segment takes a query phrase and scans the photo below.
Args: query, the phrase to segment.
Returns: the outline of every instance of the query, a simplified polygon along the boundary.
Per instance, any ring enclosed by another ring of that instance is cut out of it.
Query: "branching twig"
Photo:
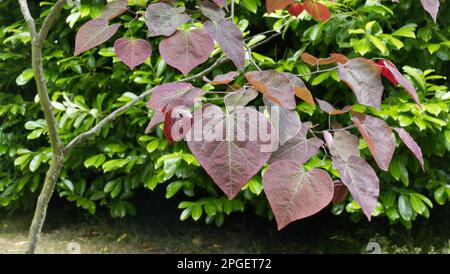
[[[33,39],[36,35],[36,29],[35,22],[29,11],[28,4],[26,0],[18,0],[19,5],[24,18],[29,30],[31,38]]]
[[[67,0],[61,0],[56,3],[48,14],[43,23],[37,35],[36,42],[38,42],[42,43],[47,37],[49,31],[62,9],[66,1]]]
[[[249,58],[250,63],[254,65],[256,68],[257,69],[260,71],[262,71],[261,69],[256,63],[253,59],[252,54],[252,52],[249,46],[244,42],[244,45],[247,51]]]

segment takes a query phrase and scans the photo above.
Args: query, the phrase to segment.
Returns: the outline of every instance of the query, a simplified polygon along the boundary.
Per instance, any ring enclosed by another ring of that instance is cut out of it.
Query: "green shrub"
[[[392,224],[400,222],[407,227],[420,215],[428,219],[431,207],[445,204],[450,198],[448,155],[450,144],[449,108],[450,100],[446,77],[449,73],[448,62],[450,58],[449,18],[440,16],[436,25],[415,0],[403,0],[398,4],[387,1],[369,1],[347,0],[336,1],[332,18],[323,24],[303,15],[298,19],[288,15],[286,11],[263,17],[265,9],[259,0],[239,0],[236,12],[241,30],[254,34],[267,29],[277,29],[289,24],[282,37],[251,53],[258,67],[301,74],[316,98],[322,98],[338,106],[353,104],[354,99],[346,87],[339,82],[335,71],[313,74],[315,69],[303,63],[299,55],[304,52],[325,57],[336,51],[351,57],[364,56],[369,58],[382,57],[393,61],[412,81],[424,106],[424,113],[419,112],[407,94],[387,84],[382,110],[374,114],[382,117],[392,126],[406,127],[423,149],[426,164],[424,173],[407,148],[395,153],[389,172],[377,171],[380,177],[382,192],[374,215],[386,216]],[[184,143],[168,144],[160,126],[145,136],[144,129],[153,114],[142,101],[130,109],[110,126],[105,127],[97,137],[82,144],[70,154],[57,187],[58,194],[94,215],[99,207],[107,208],[114,218],[135,214],[134,193],[139,188],[153,190],[157,187],[166,188],[166,198],[183,195],[185,200],[179,204],[181,221],[191,218],[221,225],[228,214],[249,210],[272,219],[272,213],[264,195],[260,175],[255,176],[234,200],[228,200],[203,171]],[[80,8],[67,5],[64,14],[58,21],[44,47],[47,79],[63,143],[67,142],[93,125],[112,110],[130,101],[145,90],[182,77],[156,54],[132,72],[116,58],[110,42],[77,57],[73,56],[74,35],[81,24],[101,13],[105,1],[83,1]],[[0,5],[0,77],[0,206],[10,210],[33,207],[51,156],[46,137],[47,129],[35,97],[35,88],[30,71],[29,36],[15,1],[5,0]],[[345,201],[330,207],[333,214],[349,213],[351,220],[358,221],[363,216],[360,207],[349,196]],[[305,103],[296,106],[301,118],[319,124],[327,124],[329,116]],[[146,37],[145,23],[125,13],[120,19],[129,27],[126,31],[140,37]],[[333,173],[330,159],[318,154],[306,164],[311,167],[320,167]],[[49,4],[41,0],[42,8],[35,2],[31,8],[37,13]],[[225,65],[213,71],[213,76],[228,71]],[[440,14],[448,14],[448,5],[442,4]],[[344,123],[350,119],[343,115],[334,121]],[[158,38],[149,40],[155,50],[159,42]],[[364,106],[354,105],[354,109],[367,110]],[[206,63],[195,70],[200,71],[211,63]],[[185,1],[188,6],[193,6],[196,1]],[[368,146],[361,140],[361,148]],[[256,38],[249,43],[258,43]],[[146,0],[129,1],[138,3]]]

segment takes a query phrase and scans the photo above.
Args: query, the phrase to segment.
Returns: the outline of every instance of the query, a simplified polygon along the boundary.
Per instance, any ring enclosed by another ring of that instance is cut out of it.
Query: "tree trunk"
[[[64,146],[61,141],[58,132],[58,127],[56,119],[53,113],[52,105],[50,100],[46,83],[42,59],[42,47],[50,28],[63,7],[65,0],[61,0],[57,2],[45,19],[40,31],[36,32],[35,22],[30,13],[28,7],[26,0],[19,0],[20,7],[29,28],[32,39],[31,43],[32,47],[32,66],[39,100],[47,125],[50,142],[52,150],[52,157],[50,166],[46,174],[44,184],[38,199],[28,238],[29,242],[28,253],[35,253],[36,248],[45,219],[48,206],[56,185],[64,160]]]
[[[53,155],[50,167],[47,172],[42,190],[38,198],[37,204],[35,210],[34,216],[29,230],[28,243],[29,244],[27,253],[31,254],[35,253],[37,244],[40,238],[40,234],[46,217],[47,208],[55,188],[56,183],[59,177],[61,168],[62,168],[64,157],[62,152],[62,148],[60,148],[59,152]]]

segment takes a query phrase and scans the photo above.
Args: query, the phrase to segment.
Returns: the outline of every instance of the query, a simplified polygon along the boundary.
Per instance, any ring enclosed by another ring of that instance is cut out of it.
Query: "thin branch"
[[[252,52],[249,46],[244,42],[244,45],[248,53],[250,63],[254,65],[256,68],[257,69],[260,71],[262,71],[261,69],[256,63],[253,59],[252,54]]]
[[[25,0],[18,0],[19,5],[24,18],[26,23],[28,26],[29,31],[32,38],[33,39],[36,35],[36,30],[35,21],[31,14],[29,10],[27,1]]]
[[[53,7],[46,17],[37,35],[36,41],[41,44],[47,37],[48,33],[54,22],[57,18],[66,2],[66,0],[59,0]]]
[[[267,43],[278,36],[282,34],[281,32],[278,32],[270,36],[266,39],[250,47],[251,50],[252,48],[252,50],[258,47]]]
[[[246,48],[248,55],[248,59],[252,65],[254,65],[257,70],[262,71],[260,67],[256,63],[254,59],[253,61],[252,50],[247,44],[247,43],[244,42],[244,47]]]
[[[302,77],[303,76],[308,76],[320,73],[326,72],[333,71],[338,69],[338,66],[334,66],[336,67],[332,67],[327,69],[320,70],[319,68],[319,70],[308,73],[302,74],[297,74],[296,76]]]
[[[269,31],[265,31],[251,36],[244,38],[245,43],[246,42],[256,37],[256,36],[268,34],[275,33],[279,32],[275,30],[267,30]]]
[[[75,146],[84,141],[98,132],[109,122],[113,120],[123,112],[135,105],[138,102],[147,96],[151,94],[152,90],[147,90],[131,101],[119,108],[115,110],[108,115],[95,125],[94,127],[87,131],[78,135],[70,142],[65,146],[64,150],[64,154],[66,154],[72,150]]]
[[[71,151],[75,146],[79,144],[98,133],[107,123],[116,119],[117,117],[143,99],[151,94],[153,90],[147,90],[131,101],[110,113],[94,126],[94,127],[87,131],[78,135],[67,144],[64,149],[64,153],[65,155]],[[204,70],[192,76],[188,77],[175,81],[175,83],[184,82],[188,82],[202,77],[213,70],[220,65],[229,60],[229,58],[224,55],[216,60],[213,64]],[[268,42],[281,34],[282,33],[276,33],[269,37],[265,40],[258,43],[248,48],[254,49]]]
[[[274,33],[280,33],[277,36],[281,34],[282,33],[281,29],[287,25],[287,23],[284,23],[284,24],[280,26],[279,30],[273,30],[275,29],[265,31],[251,36],[245,38],[244,41],[245,42],[246,42],[252,39],[257,36],[262,35]]]

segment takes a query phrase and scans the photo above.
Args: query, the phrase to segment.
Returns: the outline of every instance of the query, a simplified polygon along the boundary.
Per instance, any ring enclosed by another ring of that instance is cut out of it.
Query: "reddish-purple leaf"
[[[186,76],[192,69],[206,61],[209,57],[214,48],[214,42],[208,34],[203,29],[192,29],[187,31],[180,30],[170,37],[163,39],[159,46],[160,53],[167,64],[178,69]]]
[[[276,10],[281,10],[287,7],[296,1],[294,0],[266,0],[266,3],[267,13],[270,13]]]
[[[380,71],[375,63],[369,60],[362,58],[353,58],[343,65],[338,63],[338,73],[339,79],[343,81],[352,89],[356,96],[359,103],[365,105],[374,107],[379,110],[384,89],[382,84]]]
[[[316,2],[312,0],[305,0],[304,3],[304,7],[307,12],[314,18],[322,22],[324,22],[328,20],[331,15],[330,11],[329,11],[328,7],[320,3]]]
[[[192,117],[192,115],[188,108],[184,106],[175,106],[174,108],[170,107],[170,109],[166,109],[165,114],[164,126],[163,130],[167,140],[170,145],[175,141],[179,141],[183,139],[183,138],[187,133],[190,129]]]
[[[439,9],[440,4],[439,0],[421,0],[421,3],[423,7],[432,17],[435,23],[437,20],[437,16]]]
[[[335,109],[332,105],[327,102],[322,100],[316,99],[316,100],[318,103],[321,110],[329,114],[330,115],[337,115],[344,114],[348,112],[352,109],[352,106],[346,106],[343,108],[339,110]]]
[[[266,71],[255,71],[246,73],[245,76],[250,84],[257,90],[262,93],[269,98],[269,99],[287,109],[295,109],[296,105],[295,98],[295,92],[289,80],[285,74],[272,70]]]
[[[326,65],[331,64],[336,62],[335,58],[331,57],[327,58],[318,58],[306,52],[305,52],[300,55],[301,60],[305,63],[309,65],[315,66],[320,65]]]
[[[205,90],[194,87],[188,83],[168,83],[153,88],[151,97],[148,103],[147,102],[147,107],[166,113],[167,104],[171,103],[173,107],[177,105],[182,105],[188,107],[192,106],[197,98],[207,92]]]
[[[146,59],[151,56],[151,51],[152,53],[151,47],[149,42],[143,39],[129,39],[124,37],[117,40],[114,45],[115,52],[118,58],[128,66],[131,70],[135,67],[145,62]]]
[[[351,134],[345,130],[336,130],[333,136],[328,132],[324,131],[324,136],[327,146],[329,149],[332,156],[337,156],[341,158],[346,161],[352,156],[360,156],[359,146],[359,142],[358,137]]]
[[[232,22],[227,20],[223,20],[215,22],[209,20],[204,23],[204,27],[206,30],[214,39],[220,46],[225,55],[227,55],[233,62],[238,69],[244,70],[245,66],[245,53],[243,39],[243,35],[240,29]]]
[[[424,169],[424,163],[422,151],[420,147],[419,146],[408,132],[401,128],[394,128],[394,129],[397,133],[401,139],[402,141],[414,155],[418,160],[421,165],[423,171]]]
[[[321,65],[326,65],[334,63],[337,63],[344,64],[348,62],[348,58],[345,55],[337,53],[331,53],[329,58],[318,58],[306,52],[301,54],[301,58],[304,63],[314,66]]]
[[[155,126],[163,122],[164,122],[165,118],[165,114],[161,111],[159,110],[155,110],[153,115],[145,131],[146,134],[150,132]]]
[[[224,98],[224,102],[227,108],[231,110],[232,108],[237,107],[242,107],[246,106],[249,102],[253,100],[258,96],[258,92],[250,88],[244,89],[246,88],[241,88],[240,90],[227,94]]]
[[[302,80],[298,77],[290,73],[285,72],[284,75],[289,79],[290,83],[294,90],[296,96],[306,102],[313,106],[315,105],[313,97],[311,93],[306,86]]]
[[[385,77],[395,86],[399,85],[398,84],[398,81],[396,80],[394,76],[391,72],[385,65],[385,60],[379,60],[376,64],[380,66],[381,70],[381,74]]]
[[[220,21],[225,19],[225,13],[220,6],[219,7],[216,3],[205,0],[199,2],[199,8],[203,15],[213,21]]]
[[[214,181],[230,199],[234,198],[242,188],[262,167],[270,157],[271,153],[266,151],[272,151],[273,145],[268,141],[263,140],[261,135],[255,136],[254,133],[262,130],[266,132],[272,132],[271,123],[265,118],[263,114],[251,108],[240,108],[231,113],[224,113],[220,107],[213,105],[207,105],[194,113],[194,121],[190,131],[186,136],[189,148],[198,161]]]
[[[387,60],[379,60],[378,64],[383,66],[383,70],[382,72],[385,77],[387,77],[396,87],[397,83],[398,83],[405,88],[405,89],[417,104],[421,110],[422,108],[416,90],[412,84],[403,76],[392,62]]]
[[[274,103],[269,99],[265,95],[263,99],[265,105],[268,109],[270,116],[271,121],[278,135],[279,140],[281,145],[285,144],[289,140],[297,135],[301,129],[302,124],[298,114],[295,110],[289,110],[282,107]]]
[[[177,30],[178,26],[189,21],[191,16],[183,13],[185,11],[185,7],[174,7],[168,4],[162,3],[156,3],[148,6],[144,16],[146,22],[150,37],[162,35],[167,36],[171,36]]]
[[[349,59],[345,55],[338,53],[330,53],[330,57],[333,58],[336,63],[343,64],[347,63]]]
[[[300,165],[306,163],[310,158],[318,153],[320,148],[323,144],[323,141],[315,137],[307,139],[307,134],[312,125],[310,122],[302,123],[300,130],[294,137],[287,141],[282,145],[276,151],[272,153],[272,157],[270,159],[270,163],[274,163],[279,161],[288,160],[292,161]]]
[[[329,62],[328,63],[328,59],[327,59],[318,58],[306,52],[305,52],[301,54],[300,57],[303,62],[310,65],[315,66],[322,64],[328,64],[333,63],[333,61]],[[322,63],[320,63],[320,60],[322,59]],[[324,62],[326,63],[323,63]]]
[[[379,180],[374,170],[368,163],[358,156],[352,155],[346,161],[338,156],[334,156],[332,160],[334,168],[339,171],[341,180],[347,187],[353,198],[361,207],[364,213],[370,222],[372,213],[376,205],[379,193]]]
[[[222,7],[226,7],[227,3],[226,0],[213,0],[213,2]]]
[[[360,132],[367,144],[369,149],[375,160],[380,169],[386,171],[388,170],[394,152],[396,147],[395,137],[390,127],[382,120],[378,118],[367,115],[362,123],[356,116],[351,119],[358,128]]]
[[[111,38],[117,31],[120,25],[120,24],[109,25],[107,19],[103,18],[98,18],[87,22],[81,26],[76,35],[75,44],[75,50],[74,55],[76,56],[83,52],[93,48],[105,42]]]
[[[337,204],[343,202],[347,196],[348,192],[348,190],[346,186],[339,180],[335,181],[334,182],[334,192],[332,200],[333,204]]]
[[[110,20],[120,15],[126,11],[127,10],[128,0],[114,0],[116,1],[109,2],[105,7],[102,14],[101,13],[101,17]]]
[[[303,12],[304,8],[302,4],[297,2],[289,6],[288,11],[291,15],[297,17]]]
[[[203,78],[204,81],[209,83],[213,85],[218,85],[227,84],[231,82],[238,76],[239,76],[239,73],[235,71],[231,71],[227,73],[215,76],[213,80],[209,80],[205,75]]]
[[[290,161],[280,161],[270,165],[265,172],[263,176],[263,184],[264,190],[277,222],[278,230],[280,230],[290,223],[297,220],[308,217],[315,214],[324,208],[331,202],[333,195],[333,181],[326,171],[318,169],[312,169],[308,171],[302,170],[297,163]]]

